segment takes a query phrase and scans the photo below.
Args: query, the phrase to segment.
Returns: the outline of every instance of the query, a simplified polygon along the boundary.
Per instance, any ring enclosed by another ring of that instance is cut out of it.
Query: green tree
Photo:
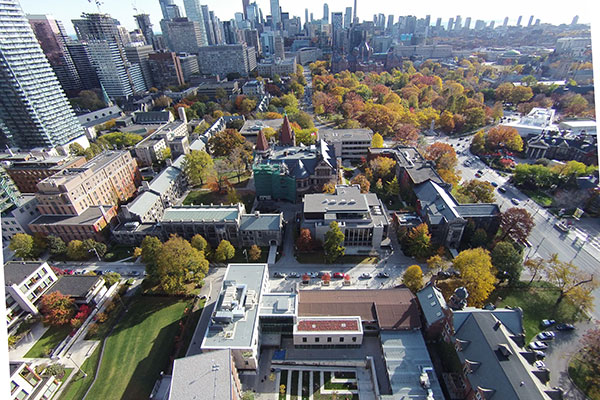
[[[492,203],[495,201],[494,188],[489,182],[473,179],[457,187],[457,193],[460,195],[456,198],[462,203]]]
[[[400,186],[396,175],[392,180],[387,182],[386,187],[386,192],[389,197],[395,197],[399,196],[400,192]]]
[[[214,253],[214,258],[216,262],[223,262],[227,261],[231,259],[235,256],[235,249],[230,242],[226,240],[222,240],[219,244]]]
[[[412,265],[407,268],[402,278],[402,281],[405,286],[411,290],[411,292],[415,293],[420,290],[423,286],[423,273],[419,265]]]
[[[184,239],[173,234],[162,246],[156,261],[156,270],[160,287],[167,294],[186,293],[185,281],[189,281],[197,283],[204,279],[205,275],[208,271],[209,264],[204,255],[204,253],[192,247],[190,243]]]
[[[102,275],[102,277],[104,281],[106,287],[109,288],[112,286],[116,283],[120,281],[121,277],[120,273],[114,272],[110,272]]]
[[[58,255],[65,254],[67,250],[67,246],[63,240],[59,237],[54,235],[49,235],[47,238],[48,244],[48,248],[50,252],[50,254],[54,255]]]
[[[82,242],[83,248],[89,253],[87,254],[93,253],[95,257],[96,253],[99,257],[103,257],[107,250],[107,246],[104,243],[98,242],[92,239],[86,239]]]
[[[388,157],[379,157],[369,162],[369,166],[372,171],[374,180],[380,179],[387,180],[391,179],[395,173],[396,161]]]
[[[325,258],[328,263],[332,263],[341,256],[345,255],[345,248],[343,245],[345,238],[345,236],[339,227],[338,223],[334,221],[329,224],[330,229],[326,232],[325,237],[324,248],[325,254]]]
[[[89,254],[88,250],[84,245],[82,241],[76,240],[71,240],[67,246],[67,257],[71,260],[86,260],[89,258]]]
[[[424,223],[423,223],[411,229],[406,238],[407,253],[415,257],[420,258],[424,258],[428,257],[431,251],[431,236],[428,230],[428,226]]]
[[[453,267],[460,272],[460,282],[467,290],[469,294],[468,301],[470,306],[480,307],[483,306],[489,295],[493,291],[496,280],[493,266],[491,262],[491,258],[487,250],[480,248],[468,249],[461,252],[453,259]]]
[[[13,236],[9,245],[9,249],[13,251],[16,256],[24,260],[32,258],[34,251],[34,240],[32,236],[28,234],[22,233],[18,233]]]
[[[372,148],[383,148],[384,146],[384,142],[383,138],[379,133],[375,133],[372,138],[371,147]]]
[[[202,185],[214,171],[214,161],[208,153],[204,151],[192,151],[185,156],[182,166],[185,173],[192,185]]]
[[[161,253],[163,245],[161,241],[157,237],[151,236],[145,236],[141,244],[142,254],[142,261],[146,266],[146,272],[150,280],[156,281],[158,279],[157,268],[157,263],[158,255]]]
[[[78,156],[82,156],[85,155],[85,150],[82,145],[81,145],[78,143],[73,143],[69,146],[69,150],[70,154]]]
[[[261,248],[256,245],[252,245],[248,251],[249,260],[255,262],[259,260],[261,256],[262,252]]]
[[[480,130],[473,137],[470,147],[470,151],[475,154],[480,154],[484,152],[485,148],[486,140],[484,131]]]
[[[197,234],[192,237],[191,242],[192,247],[196,248],[197,250],[206,252],[208,247],[208,243],[205,238],[201,235]]]
[[[241,199],[236,189],[232,186],[230,186],[227,190],[227,199],[230,204],[237,204],[241,202]]]
[[[512,284],[516,283],[520,280],[520,276],[523,268],[523,258],[521,253],[509,242],[503,241],[497,243],[491,253],[491,258],[492,264],[498,272],[498,277],[501,279],[505,278]]]

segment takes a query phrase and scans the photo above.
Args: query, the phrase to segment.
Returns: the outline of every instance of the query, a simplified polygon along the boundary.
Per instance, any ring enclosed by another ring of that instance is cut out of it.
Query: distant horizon
[[[514,0],[503,1],[503,10],[519,9],[518,13],[508,12],[502,16],[502,11],[496,12],[490,11],[473,0],[467,0],[451,6],[446,3],[426,3],[400,5],[397,1],[379,0],[369,0],[369,12],[365,12],[364,0],[358,0],[357,10],[360,21],[372,21],[373,13],[379,14],[381,10],[385,10],[386,24],[389,13],[394,14],[394,21],[397,22],[399,16],[414,15],[419,19],[431,14],[431,25],[435,25],[438,17],[442,17],[442,26],[446,26],[449,19],[461,15],[463,23],[467,17],[471,17],[471,28],[478,19],[488,22],[494,21],[497,26],[502,24],[505,17],[509,17],[509,26],[515,26],[518,16],[522,16],[521,26],[527,26],[531,14],[542,23],[550,23],[554,25],[570,24],[575,15],[579,15],[579,24],[591,24],[592,9],[590,4],[580,0],[569,3],[568,10],[560,10],[560,6],[541,1],[525,2]],[[47,14],[62,22],[69,34],[75,34],[71,20],[79,18],[83,12],[93,13],[99,11],[95,5],[85,0],[59,0],[41,3],[37,0],[20,0],[21,6],[25,14]],[[122,1],[114,0],[105,0],[100,8],[100,12],[109,14],[130,31],[137,28],[133,15],[141,13],[149,14],[155,33],[161,33],[159,22],[163,17],[157,0],[147,0],[139,1],[133,0],[124,5]],[[298,16],[304,25],[304,9],[308,7],[309,15],[312,11],[315,20],[323,19],[323,6],[326,2],[329,7],[329,19],[332,12],[345,12],[345,7],[353,7],[353,0],[323,2],[314,0],[306,0],[302,3],[280,0],[279,4],[283,12],[289,12],[290,17]],[[233,20],[235,12],[242,12],[242,0],[227,1],[209,0],[201,0],[200,3],[209,7],[221,21]],[[256,0],[265,17],[270,14],[269,0]],[[184,16],[183,0],[175,0]],[[137,6],[137,13],[132,7]]]

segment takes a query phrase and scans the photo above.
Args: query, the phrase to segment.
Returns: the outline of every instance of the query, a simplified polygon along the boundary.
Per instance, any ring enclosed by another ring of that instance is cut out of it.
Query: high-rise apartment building
[[[260,15],[258,5],[254,2],[250,4],[246,7],[246,8],[247,19],[251,22],[253,28],[256,29],[260,23]]]
[[[204,24],[208,45],[212,45],[217,44],[215,37],[215,33],[214,31],[212,22],[210,18],[210,13],[207,5],[201,5],[202,13]]]
[[[148,14],[139,14],[134,16],[136,22],[144,37],[146,44],[149,45],[154,46],[154,34],[152,29],[152,25]]]
[[[343,17],[342,12],[332,12],[332,40],[333,48],[340,50],[343,46]]]
[[[273,28],[276,29],[280,29],[281,23],[281,13],[280,9],[279,0],[270,0],[270,10],[272,18]]]
[[[161,27],[167,38],[169,49],[174,52],[194,53],[195,55],[198,51],[198,48],[209,44],[207,41],[202,28],[202,24],[184,17],[171,20],[161,20]]]
[[[505,16],[503,23],[503,27],[506,27],[508,24],[508,19],[509,21],[508,15],[506,18]]]
[[[328,21],[329,23],[329,8],[327,3],[324,3],[323,8],[323,21],[327,23]]]
[[[91,57],[87,43],[78,41],[71,41],[67,43],[67,48],[71,56],[81,82],[82,88],[86,90],[100,88],[100,84],[98,76],[94,67],[91,62]]]
[[[0,63],[0,143],[2,147],[9,145],[29,149],[37,147],[51,147],[63,145],[84,134],[82,126],[78,122],[54,72],[17,0],[3,0],[0,4]]]
[[[244,44],[205,46],[199,48],[198,60],[201,73],[205,74],[225,76],[230,73],[238,73],[243,76],[247,76],[256,66],[256,59],[252,57],[254,50],[253,48],[248,48],[244,42]]]
[[[176,86],[184,84],[184,77],[179,57],[173,52],[157,52],[149,55],[149,67],[151,71],[153,80],[156,84],[158,88],[165,88],[169,86]]]
[[[242,0],[243,11],[243,15],[245,20],[248,20],[247,8],[249,5],[249,0]]]
[[[465,30],[469,30],[470,29],[471,21],[471,17],[467,17],[465,20],[464,28]]]
[[[347,7],[345,11],[344,18],[344,27],[345,29],[349,29],[351,25],[352,21],[352,7]]]
[[[132,45],[125,47],[125,52],[128,59],[130,63],[139,65],[141,70],[144,81],[147,88],[150,88],[154,86],[154,84],[151,73],[148,60],[149,56],[153,51],[153,46],[148,44],[143,45]]]
[[[163,14],[163,19],[170,19],[168,7],[172,5],[174,5],[174,0],[158,0],[161,8],[162,16]]]
[[[38,40],[41,47],[64,90],[68,93],[73,95],[82,90],[81,82],[75,66],[66,46],[68,37],[62,23],[47,15],[28,15],[27,18]]]
[[[199,0],[184,0],[184,6],[186,13],[187,18],[191,21],[197,22],[199,26],[200,30],[200,34],[203,45],[207,45],[208,43],[207,35],[204,23],[203,11],[201,6]]]

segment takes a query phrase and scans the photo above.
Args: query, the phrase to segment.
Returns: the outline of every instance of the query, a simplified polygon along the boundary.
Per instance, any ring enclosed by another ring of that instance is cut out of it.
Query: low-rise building
[[[588,165],[596,165],[598,162],[598,148],[596,135],[589,135],[584,133],[576,134],[565,133],[560,134],[554,131],[531,137],[528,141],[526,153],[528,158],[537,159],[543,158],[562,161],[578,161]]]
[[[388,237],[390,224],[387,210],[375,193],[361,193],[359,186],[337,185],[335,194],[305,194],[301,226],[310,230],[313,238],[324,242],[325,235],[330,228],[331,222],[337,222],[344,235],[344,245],[348,253],[363,250],[368,251],[390,243]]]
[[[321,129],[318,133],[318,137],[334,147],[336,155],[344,160],[359,160],[364,157],[366,159],[371,146],[373,131],[367,128],[362,128],[360,129]]]
[[[174,115],[169,111],[139,111],[134,113],[134,120],[136,124],[144,125],[165,124],[174,121]]]
[[[245,83],[242,87],[242,92],[244,95],[259,98],[265,95],[265,90],[264,81],[252,80]]]
[[[39,310],[37,304],[42,295],[44,295],[58,279],[54,272],[46,262],[34,261],[9,261],[4,266],[4,274],[6,298],[7,326],[9,333],[20,324],[23,318],[29,315],[39,315]]]
[[[93,275],[62,275],[54,285],[48,290],[48,294],[59,292],[64,295],[68,296],[75,301],[76,304],[85,304],[98,303],[107,290],[102,277]]]
[[[526,115],[517,120],[513,120],[503,124],[502,125],[515,128],[521,136],[525,138],[531,135],[538,135],[550,130],[558,130],[557,126],[554,124],[555,120],[555,110],[551,108],[541,108],[535,107]]]
[[[207,96],[212,99],[216,98],[217,91],[221,89],[224,90],[228,97],[235,96],[239,95],[241,92],[237,81],[224,81],[220,82],[203,82],[198,85],[197,90],[197,96]]]
[[[248,141],[256,142],[256,137],[261,130],[268,127],[273,129],[276,131],[282,126],[283,122],[283,117],[278,119],[264,120],[246,120],[244,124],[240,130],[240,134],[242,134]]]
[[[46,376],[41,376],[37,374],[31,364],[19,361],[10,361],[9,365],[11,388],[9,400],[44,400],[52,398],[61,384],[53,375]]]
[[[363,331],[360,317],[299,317],[294,325],[293,338],[293,344],[297,347],[309,347],[313,348],[334,347],[357,347],[361,345],[363,341]]]
[[[296,57],[289,57],[291,58],[279,59],[272,59],[260,62],[257,65],[257,69],[258,75],[265,77],[272,77],[276,75],[282,76],[286,76],[297,73],[297,66]]]
[[[33,195],[22,195],[19,200],[19,204],[5,211],[1,215],[2,235],[2,239],[5,245],[9,243],[14,235],[18,233],[32,233],[28,226],[31,221],[40,216],[40,212],[37,208],[37,198]]]
[[[163,153],[167,146],[166,141],[161,137],[156,137],[156,135],[152,135],[152,137],[148,137],[136,144],[134,148],[136,158],[139,162],[139,166],[150,166],[154,163],[158,161],[163,159]]]
[[[84,128],[86,132],[86,135],[89,140],[94,140],[97,136],[96,127],[112,120],[123,116],[124,114],[117,104],[109,107],[104,108],[84,114],[78,115],[77,117],[80,123]]]
[[[558,125],[559,130],[565,130],[570,131],[571,134],[576,135],[586,135],[597,136],[597,125],[595,120],[562,120]]]
[[[306,65],[306,64],[314,62],[322,58],[323,53],[322,50],[316,47],[304,47],[299,49],[296,53],[298,59],[298,63],[302,65]]]

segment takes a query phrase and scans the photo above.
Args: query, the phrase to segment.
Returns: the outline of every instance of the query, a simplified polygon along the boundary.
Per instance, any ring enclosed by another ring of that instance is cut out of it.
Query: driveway
[[[550,342],[546,353],[547,355],[544,361],[546,365],[550,370],[550,378],[549,387],[560,386],[564,391],[564,400],[586,400],[586,396],[581,393],[572,383],[568,375],[568,365],[570,358],[580,349],[580,340],[587,330],[594,326],[591,322],[576,324],[577,329],[574,331],[565,331],[567,332],[556,331],[556,339]]]

